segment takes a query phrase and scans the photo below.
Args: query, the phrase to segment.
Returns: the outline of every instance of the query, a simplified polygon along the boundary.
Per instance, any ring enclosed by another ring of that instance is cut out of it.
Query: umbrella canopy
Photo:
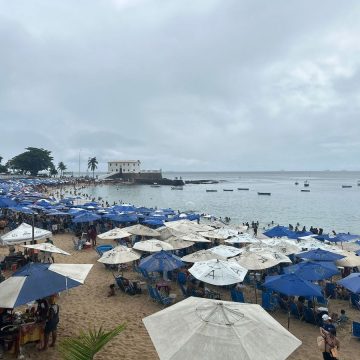
[[[250,252],[254,252],[260,255],[262,255],[270,259],[277,261],[278,265],[280,263],[292,263],[288,256],[285,255],[276,248],[264,247],[254,247],[250,246],[249,250]]]
[[[351,268],[360,266],[360,256],[356,256],[355,254],[350,252],[342,251],[342,253],[344,256],[344,257],[336,261],[336,265],[339,266],[345,267],[349,267]]]
[[[104,252],[100,259],[97,261],[106,264],[111,264],[115,265],[129,262],[134,261],[140,259],[141,255],[137,252],[131,248],[129,248],[125,246],[117,246],[111,250]]]
[[[294,232],[288,229],[290,228],[287,227],[278,225],[262,233],[268,237],[288,237],[293,236]]]
[[[219,245],[210,249],[209,250],[209,251],[221,256],[225,258],[228,258],[233,257],[240,254],[243,251],[240,249],[235,247],[224,245]]]
[[[257,243],[260,241],[255,238],[251,236],[252,235],[245,233],[247,234],[240,234],[230,238],[230,239],[225,240],[225,243],[236,244],[242,244]]]
[[[204,237],[214,239],[224,240],[230,237],[222,232],[218,232],[218,231],[216,228],[215,230],[203,232],[200,232],[199,234]]]
[[[278,265],[279,263],[276,259],[254,252],[244,252],[241,256],[232,258],[228,261],[234,262],[249,270],[261,270],[269,268]]]
[[[193,263],[203,261],[211,260],[213,259],[226,260],[226,258],[214,253],[209,251],[210,250],[200,250],[198,251],[193,253],[185,256],[183,257],[182,258],[183,261]]]
[[[21,245],[26,248],[30,248],[51,253],[55,253],[65,255],[71,255],[71,254],[57,247],[50,243],[40,243],[42,244],[26,245]]]
[[[159,237],[160,235],[161,234],[157,231],[146,226],[140,224],[136,224],[128,227],[123,228],[123,230],[134,235],[144,236]]]
[[[164,241],[172,246],[174,250],[182,249],[187,248],[195,244],[194,243],[194,242],[184,240],[175,236],[173,236],[165,240]]]
[[[258,305],[238,303],[191,297],[145,318],[143,321],[161,360],[205,359],[210,360],[227,359],[250,360],[254,359],[273,360],[284,360],[297,348],[301,345],[300,341],[283,327],[270,315]]]
[[[241,266],[235,263],[216,259],[200,262],[195,262],[193,266],[188,271],[197,279],[206,283],[220,286],[225,285],[229,285],[237,283],[242,282],[245,276],[246,276],[247,270]]]
[[[284,273],[294,273],[302,278],[306,280],[313,281],[321,280],[329,278],[334,275],[339,274],[339,271],[333,262],[318,262],[306,261],[298,264],[294,265],[284,268]]]
[[[86,223],[96,221],[101,219],[101,216],[90,212],[82,212],[78,214],[80,215],[75,216],[72,221],[75,223]]]
[[[151,240],[140,241],[134,244],[133,249],[138,250],[146,252],[158,252],[162,250],[173,250],[173,246],[163,241],[155,239],[149,239]]]
[[[181,236],[180,237],[181,239],[185,241],[197,242],[204,243],[210,243],[211,241],[202,236],[198,234],[189,234]]]
[[[167,222],[164,224],[165,226],[185,234],[193,233],[196,232],[213,230],[214,229],[210,226],[202,224],[198,224],[197,222],[192,221],[185,219],[187,220],[180,220]]]
[[[141,260],[139,267],[149,272],[160,271],[171,271],[178,268],[182,267],[185,265],[182,260],[178,257],[163,250],[159,252],[149,256]]]
[[[115,228],[108,231],[98,235],[99,238],[105,240],[112,240],[124,238],[131,236],[132,234],[120,228]]]
[[[272,276],[267,276],[265,282],[263,286],[274,291],[290,296],[322,296],[321,289],[318,285],[315,285],[308,281],[298,276],[297,274],[291,273],[292,274],[287,274]]]
[[[355,235],[343,233],[340,233],[335,236],[335,237],[327,239],[330,241],[335,242],[346,242],[355,240],[360,238],[360,235]]]
[[[305,259],[317,261],[335,261],[344,258],[344,256],[325,250],[319,248],[315,250],[312,250],[300,253],[295,256]]]
[[[353,293],[360,293],[360,273],[353,273],[348,276],[336,282],[352,292]]]
[[[32,240],[32,226],[26,223],[23,223],[15,229],[7,233],[1,237],[1,243],[4,245],[14,245],[23,243]],[[34,227],[34,240],[40,240],[52,236],[52,234],[50,231]]]
[[[0,307],[5,308],[13,308],[51,295],[80,285],[84,283],[85,279],[93,265],[91,264],[50,264],[30,263],[16,272],[9,278],[0,284]]]
[[[264,240],[263,243],[266,246],[274,248],[276,251],[281,253],[287,255],[298,253],[301,251],[301,247],[300,247],[295,243],[291,240],[279,239],[270,239],[268,240]]]

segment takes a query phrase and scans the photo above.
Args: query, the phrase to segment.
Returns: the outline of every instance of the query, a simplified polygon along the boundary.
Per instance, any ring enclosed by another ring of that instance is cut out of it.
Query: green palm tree
[[[57,169],[60,170],[61,176],[63,175],[63,170],[64,172],[67,168],[65,164],[61,161],[62,162],[59,162]]]
[[[94,330],[89,329],[87,332],[81,332],[79,336],[75,338],[67,338],[61,342],[59,347],[59,351],[62,356],[63,360],[90,360],[94,359],[95,354],[99,352],[102,348],[125,329],[125,325],[121,324],[114,329],[106,332],[101,328],[98,330],[94,329]]]
[[[93,179],[94,177],[94,172],[96,168],[97,170],[97,166],[98,162],[96,158],[97,157],[92,157],[94,158],[89,158],[88,163],[88,169],[90,169],[93,173]]]

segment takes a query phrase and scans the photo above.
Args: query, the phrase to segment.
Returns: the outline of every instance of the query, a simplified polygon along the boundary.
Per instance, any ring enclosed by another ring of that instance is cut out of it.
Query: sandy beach
[[[60,341],[66,337],[76,335],[80,330],[95,326],[110,329],[116,325],[126,323],[126,330],[117,337],[104,349],[97,355],[96,359],[110,360],[115,359],[158,359],[156,351],[142,322],[142,318],[162,309],[160,305],[154,303],[149,299],[146,291],[139,295],[129,296],[117,290],[116,296],[108,298],[107,294],[109,286],[114,281],[112,272],[106,269],[103,264],[97,262],[98,256],[94,249],[74,251],[72,241],[72,234],[62,234],[53,236],[55,245],[72,254],[72,256],[55,255],[55,261],[59,263],[90,263],[95,264],[86,280],[85,285],[75,288],[61,294],[58,301],[60,308],[60,322],[58,330],[58,340]],[[315,360],[322,359],[322,355],[317,347],[316,341],[319,331],[317,327],[295,319],[291,319],[290,331],[303,342],[302,346],[288,358],[292,360]],[[351,337],[350,323],[338,331],[338,337],[341,343],[341,360],[353,360],[360,359],[360,341]],[[24,354],[26,359],[53,360],[61,358],[55,347],[44,352],[37,352],[35,345],[30,344],[25,347]],[[348,302],[337,300],[331,300],[329,307],[330,313],[337,312],[344,308],[351,320],[360,321],[360,313],[349,306]],[[273,315],[283,326],[287,327],[287,314],[277,312]],[[247,302],[254,302],[254,293],[252,288],[244,288],[244,294]],[[131,265],[129,271],[125,271],[124,276],[130,279],[139,279],[137,274],[131,271]],[[173,282],[171,293],[177,293],[177,301],[182,299],[177,284]],[[230,300],[229,293],[222,291],[222,299]],[[4,246],[0,251],[1,256],[6,254],[8,250]],[[98,244],[112,243],[108,241],[98,240]]]

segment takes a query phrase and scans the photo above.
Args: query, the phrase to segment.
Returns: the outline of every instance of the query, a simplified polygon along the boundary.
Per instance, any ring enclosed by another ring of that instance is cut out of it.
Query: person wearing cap
[[[322,314],[322,325],[320,329],[320,331],[321,333],[323,329],[324,330],[328,332],[332,329],[334,329],[336,333],[336,328],[333,323],[332,325],[332,320],[330,316],[328,314],[324,314],[323,316]]]

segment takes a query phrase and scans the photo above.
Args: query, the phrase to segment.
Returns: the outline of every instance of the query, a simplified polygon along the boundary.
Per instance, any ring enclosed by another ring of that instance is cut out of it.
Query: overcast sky
[[[42,147],[52,151],[56,162],[62,161],[71,169],[78,170],[79,152],[83,171],[89,156],[97,156],[100,169],[106,169],[106,161],[120,159],[141,159],[144,168],[170,170],[325,170],[360,170],[360,1],[217,0],[0,0],[0,154],[6,160],[24,151],[27,146]]]

